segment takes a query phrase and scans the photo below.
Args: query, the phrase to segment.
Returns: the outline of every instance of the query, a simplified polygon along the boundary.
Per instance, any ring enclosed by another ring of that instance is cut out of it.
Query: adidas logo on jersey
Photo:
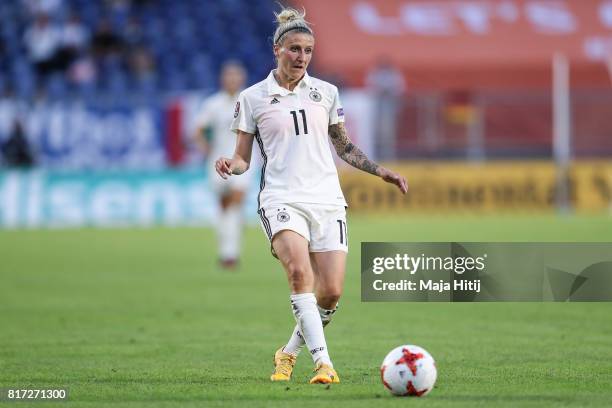
[[[281,102],[279,101],[276,97],[272,99],[270,103],[271,104],[276,104]]]

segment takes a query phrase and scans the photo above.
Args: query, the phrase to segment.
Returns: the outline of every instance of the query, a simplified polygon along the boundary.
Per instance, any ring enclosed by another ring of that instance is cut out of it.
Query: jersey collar
[[[272,70],[266,79],[268,92],[268,96],[277,95],[284,96],[293,93],[300,87],[309,87],[311,83],[311,79],[307,72],[305,72],[303,77],[294,90],[295,91],[290,91],[287,89],[280,86],[277,82],[274,76],[274,70]]]

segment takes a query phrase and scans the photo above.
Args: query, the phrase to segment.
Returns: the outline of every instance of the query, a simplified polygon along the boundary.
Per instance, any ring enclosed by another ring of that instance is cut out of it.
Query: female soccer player
[[[338,155],[351,165],[397,186],[405,194],[407,190],[406,180],[401,176],[369,160],[348,138],[344,126],[344,116],[336,86],[309,76],[306,71],[314,50],[314,35],[303,14],[293,9],[287,8],[276,16],[278,25],[273,36],[273,49],[278,65],[265,79],[242,92],[235,107],[232,129],[238,133],[236,149],[231,159],[223,157],[216,161],[216,170],[222,178],[244,173],[249,167],[253,140],[257,141],[263,156],[263,161],[258,204],[262,227],[271,243],[272,252],[281,262],[286,272],[291,293],[290,300],[297,324],[287,344],[275,353],[272,381],[289,381],[299,351],[305,343],[315,363],[315,374],[309,383],[338,383],[339,379],[329,355],[323,330],[336,310],[343,286],[348,245],[345,209],[346,205],[328,142],[329,137]]]
[[[198,118],[194,139],[197,145],[205,156],[216,158],[220,156],[232,154],[236,143],[236,135],[229,130],[233,119],[232,114],[238,95],[245,83],[245,70],[238,62],[229,61],[222,66],[220,79],[222,90],[211,96],[204,102],[202,110]],[[250,183],[248,177],[235,178],[224,180],[212,175],[214,167],[214,160],[209,160],[209,178],[211,190],[218,197],[220,206],[220,213],[216,223],[216,232],[218,242],[219,260],[222,267],[228,269],[234,268],[239,260],[242,228],[242,204],[245,193]],[[210,141],[205,137],[205,133],[210,134]]]

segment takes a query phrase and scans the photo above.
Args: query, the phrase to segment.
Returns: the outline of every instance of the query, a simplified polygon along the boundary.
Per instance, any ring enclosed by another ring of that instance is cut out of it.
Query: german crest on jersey
[[[315,102],[320,102],[322,99],[322,97],[318,90],[315,89],[311,91],[309,95],[310,99],[314,101]]]
[[[238,101],[237,100],[234,114],[234,118],[237,118],[240,111],[240,102]]]

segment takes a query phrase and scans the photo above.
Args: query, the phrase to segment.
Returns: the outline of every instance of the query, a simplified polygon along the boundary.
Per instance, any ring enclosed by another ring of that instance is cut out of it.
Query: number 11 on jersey
[[[293,118],[295,129],[296,136],[300,134],[300,129],[298,123],[298,117],[297,112],[301,113],[303,125],[303,128],[304,134],[308,134],[308,130],[305,111],[304,109],[300,109],[299,111],[290,111],[290,112],[293,117]]]

